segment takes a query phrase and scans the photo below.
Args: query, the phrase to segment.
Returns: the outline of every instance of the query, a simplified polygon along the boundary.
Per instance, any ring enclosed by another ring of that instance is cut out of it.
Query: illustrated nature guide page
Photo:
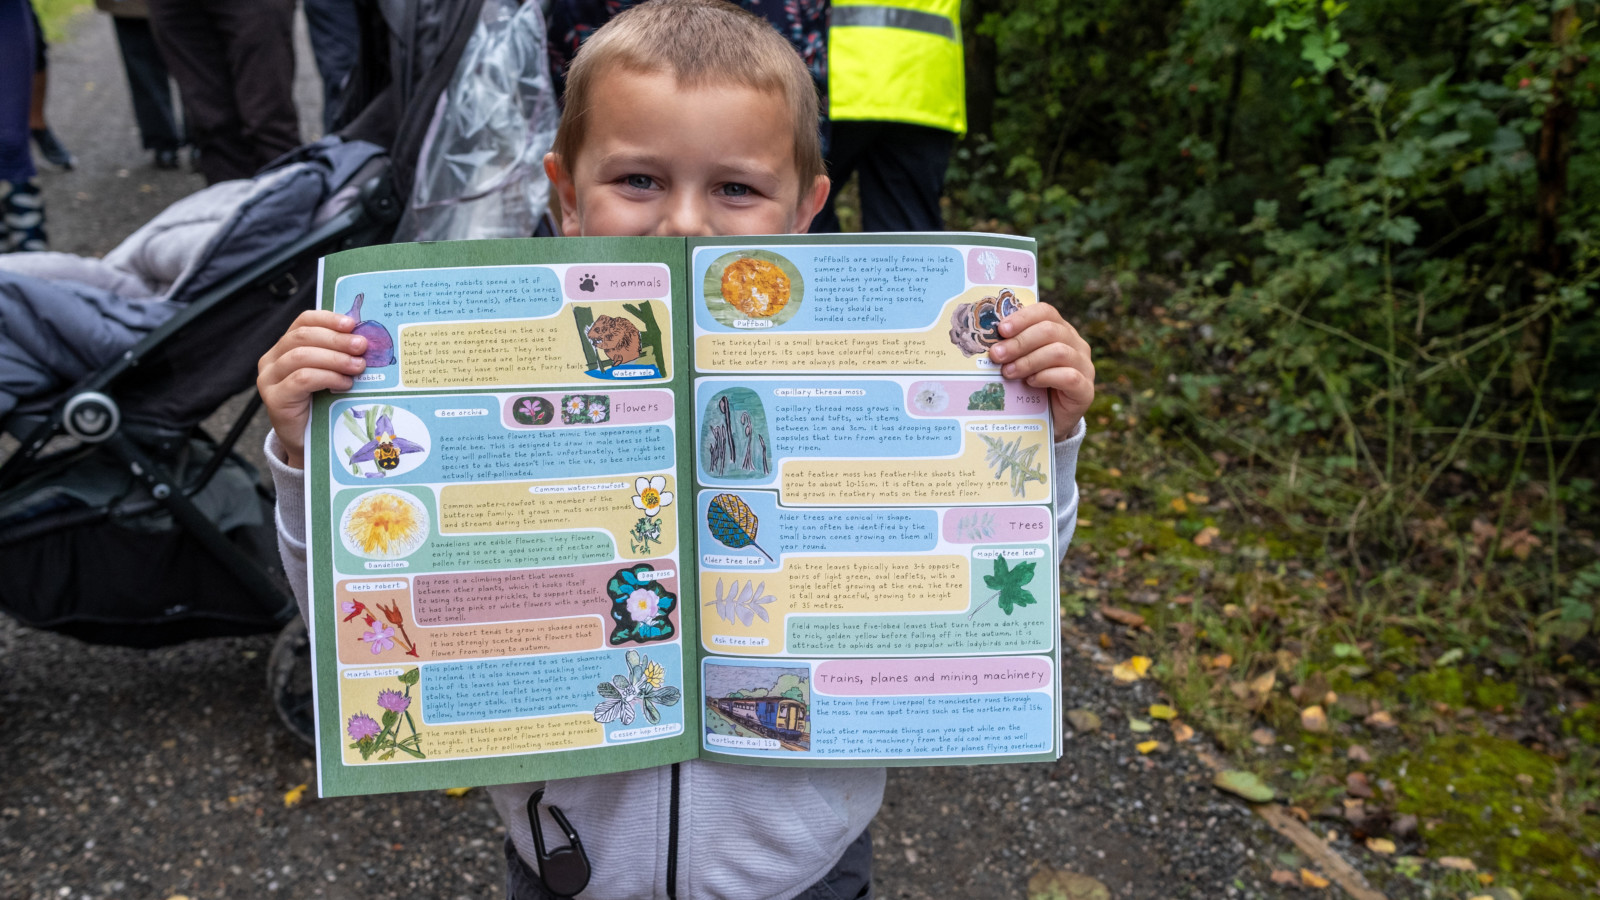
[[[338,795],[561,778],[649,767],[697,757],[761,765],[915,765],[1053,760],[1060,755],[1059,626],[1052,433],[1045,393],[1001,378],[987,356],[1000,317],[1038,299],[1032,240],[955,233],[778,237],[536,239],[387,245],[350,251],[323,260],[321,306],[354,316],[369,344],[367,369],[350,392],[317,398],[307,440],[307,514],[320,793]]]

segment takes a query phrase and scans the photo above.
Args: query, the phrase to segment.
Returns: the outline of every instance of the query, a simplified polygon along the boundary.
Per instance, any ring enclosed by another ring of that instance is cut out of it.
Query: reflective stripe
[[[897,28],[933,34],[954,41],[956,37],[954,23],[947,17],[925,12],[896,7],[848,5],[832,7],[831,26],[878,27]]]

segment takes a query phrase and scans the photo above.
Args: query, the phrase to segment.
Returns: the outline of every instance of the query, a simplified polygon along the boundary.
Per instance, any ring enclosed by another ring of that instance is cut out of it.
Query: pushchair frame
[[[0,465],[0,503],[20,496],[94,454],[106,453],[145,487],[144,496],[34,517],[0,529],[0,547],[70,528],[162,511],[238,582],[258,610],[235,617],[216,610],[205,613],[212,626],[225,631],[233,624],[242,633],[273,630],[295,619],[298,609],[280,574],[233,542],[194,502],[230,458],[262,402],[255,394],[221,440],[215,439],[195,422],[170,423],[127,414],[129,394],[147,362],[206,320],[215,309],[244,293],[263,291],[277,302],[275,318],[292,318],[282,304],[294,304],[293,314],[309,306],[312,290],[294,271],[327,254],[386,239],[401,209],[386,162],[357,187],[357,199],[299,238],[266,252],[197,297],[109,364],[53,398],[20,406],[0,421],[0,429],[20,441],[17,450]],[[185,479],[166,461],[193,437],[210,444],[211,454],[198,473]],[[262,499],[272,500],[269,488],[257,482],[256,488]],[[231,395],[250,387],[248,383],[229,385]],[[25,622],[49,630],[60,622]],[[261,624],[263,611],[271,614],[268,624]]]

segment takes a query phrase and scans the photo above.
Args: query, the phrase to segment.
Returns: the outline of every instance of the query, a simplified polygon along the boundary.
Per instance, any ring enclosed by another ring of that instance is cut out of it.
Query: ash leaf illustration
[[[984,576],[985,585],[997,592],[969,613],[969,620],[990,603],[997,601],[1000,608],[1007,616],[1012,615],[1016,607],[1035,604],[1036,598],[1025,588],[1033,576],[1036,564],[1032,562],[1022,562],[1010,568],[1003,555],[997,555],[993,563],[993,574]]]
[[[974,541],[992,537],[994,533],[993,525],[995,516],[991,513],[985,513],[981,515],[974,513],[962,517],[957,524],[958,533],[965,540]]]
[[[746,582],[741,590],[739,580],[733,580],[724,594],[723,582],[719,579],[716,586],[716,599],[703,605],[708,607],[715,606],[718,617],[730,624],[737,620],[748,628],[757,615],[765,622],[770,622],[770,615],[764,608],[764,604],[772,602],[776,597],[764,595],[764,582],[757,586],[752,579]]]

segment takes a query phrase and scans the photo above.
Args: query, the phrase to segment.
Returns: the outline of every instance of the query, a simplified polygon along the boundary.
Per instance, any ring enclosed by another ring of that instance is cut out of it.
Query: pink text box
[[[913,382],[908,386],[906,395],[907,409],[914,416],[931,417],[1030,415],[1043,415],[1047,407],[1047,391],[1029,386],[1022,382],[1008,379],[1002,382],[1005,392],[1005,408],[1001,410],[975,410],[967,408],[972,394],[993,382],[974,380],[942,379],[929,379]],[[923,409],[916,404],[916,397],[926,388],[935,388],[948,398],[943,409]]]
[[[1048,508],[1035,507],[1001,507],[946,510],[943,514],[942,532],[945,542],[966,544],[983,543],[1004,543],[1028,541],[1047,542],[1053,533],[1054,525]],[[961,520],[983,521],[990,533],[972,540],[961,535]]]
[[[566,271],[564,282],[566,296],[573,300],[635,300],[666,298],[670,291],[670,273],[666,266],[650,264],[636,265],[613,265],[573,266]]]
[[[967,253],[967,278],[971,283],[1019,287],[1033,287],[1036,281],[1036,261],[1032,255],[1021,251],[993,248],[972,248]]]

